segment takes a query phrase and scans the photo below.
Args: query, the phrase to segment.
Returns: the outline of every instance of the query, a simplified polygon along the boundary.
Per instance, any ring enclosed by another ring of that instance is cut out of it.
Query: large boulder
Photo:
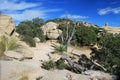
[[[11,17],[4,14],[0,14],[0,35],[5,35],[3,34],[11,35],[15,29],[15,26]]]
[[[57,39],[62,33],[63,32],[59,29],[54,29],[56,30],[51,30],[48,32],[47,33],[47,37],[50,39]]]
[[[62,33],[63,32],[59,29],[57,29],[59,25],[59,24],[53,22],[49,22],[47,23],[40,28],[43,30],[45,36],[46,34],[47,38],[52,39],[50,40],[57,39]]]
[[[51,30],[57,29],[58,26],[60,26],[56,23],[52,22],[49,22],[47,23],[40,28],[43,30],[45,36],[47,32]]]

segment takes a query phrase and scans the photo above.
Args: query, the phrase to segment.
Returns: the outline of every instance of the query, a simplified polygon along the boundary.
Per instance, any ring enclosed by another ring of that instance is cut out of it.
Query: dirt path
[[[36,47],[35,48],[31,48],[31,49],[34,53],[33,61],[34,60],[39,60],[48,61],[49,59],[48,54],[54,51],[54,48],[51,46],[52,44],[50,41],[45,42],[47,43],[38,43]],[[77,54],[78,55],[85,54],[89,59],[91,51],[89,48],[83,47],[85,48],[81,47],[82,48],[78,47],[69,46],[68,49],[68,53],[72,53],[70,52]],[[53,44],[58,44],[59,43],[55,43]]]

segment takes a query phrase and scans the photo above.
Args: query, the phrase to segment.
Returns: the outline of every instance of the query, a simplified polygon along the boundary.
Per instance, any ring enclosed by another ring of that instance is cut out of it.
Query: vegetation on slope
[[[37,37],[39,38],[41,42],[45,41],[45,35],[44,37],[43,32],[40,28],[40,26],[44,24],[44,21],[42,19],[38,18],[35,18],[31,20],[28,20],[20,22],[20,24],[16,27],[17,29],[16,30],[20,35],[32,37],[32,38]]]
[[[99,64],[103,65],[107,70],[109,72],[113,74],[118,74],[119,73],[120,75],[120,68],[119,70],[120,66],[120,34],[114,34],[116,35],[111,34],[107,34],[103,36],[102,36],[98,43],[99,45],[100,47],[101,45],[101,49],[97,50],[95,49],[94,48],[92,54],[91,59],[96,60],[100,63]]]
[[[16,50],[20,48],[21,48],[21,46],[18,42],[17,39],[13,38],[14,37],[1,36],[0,39],[0,55],[2,56],[5,51],[10,50]]]
[[[101,32],[98,31],[102,28],[92,26],[92,25],[88,27],[82,23],[78,22],[71,21],[73,20],[66,19],[62,19],[58,18],[59,19],[55,19],[46,21],[47,22],[51,21],[55,22],[59,24],[59,30],[60,28],[63,32],[62,36],[67,40],[65,40],[65,44],[69,38],[65,38],[68,36],[65,34],[71,35],[73,30],[73,26],[75,26],[75,31],[74,36],[73,35],[71,42],[70,40],[70,44],[74,45],[83,46],[88,46],[96,44],[101,48],[99,49],[92,49],[91,58],[92,59],[86,59],[88,58],[83,59],[83,63],[84,61],[86,62],[82,65],[88,65],[83,67],[90,67],[88,68],[89,70],[91,65],[95,64],[94,61],[105,68],[106,68],[108,73],[119,75],[120,73],[120,34],[116,34],[116,35],[106,33],[106,32],[103,28]],[[43,20],[42,20],[38,18],[36,19],[31,20],[33,21],[24,21],[19,24],[17,28],[17,32],[21,34],[22,35],[29,36],[33,38],[35,37],[39,37],[41,41],[43,41],[45,40],[45,36],[43,36],[43,32],[42,31],[39,27],[44,24]],[[57,46],[56,45],[55,50],[62,53],[65,50],[63,46]],[[46,63],[45,65],[50,69],[49,67],[54,67],[54,63],[50,61],[51,62]],[[62,41],[61,37],[58,38],[59,42],[62,43]],[[97,67],[93,69],[99,70],[97,69],[101,70],[101,69]],[[86,61],[86,60],[90,62],[88,64]],[[80,65],[81,65],[79,61],[78,63]],[[68,22],[69,22],[69,24],[65,23]],[[75,25],[73,24],[75,23]],[[99,37],[98,35],[99,33]],[[63,43],[62,45],[64,45]],[[61,64],[60,66],[62,66]]]

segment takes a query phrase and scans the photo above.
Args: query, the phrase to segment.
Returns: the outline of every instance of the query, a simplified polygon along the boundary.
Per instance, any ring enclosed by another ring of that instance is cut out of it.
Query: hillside
[[[5,28],[4,30],[0,28],[1,33],[0,34],[0,80],[115,80],[119,80],[120,66],[119,67],[120,61],[120,57],[119,59],[120,53],[120,39],[119,34],[113,35],[115,34],[108,34],[110,33],[105,31],[107,30],[117,30],[112,28],[108,28],[104,29],[90,23],[86,22],[77,21],[73,21],[69,19],[57,19],[49,20],[44,22],[41,18],[35,18],[31,20],[26,20],[19,23],[14,32],[11,28],[12,27],[14,26],[8,25],[7,26],[9,28],[10,34],[6,34],[6,26]],[[6,24],[2,24],[5,22],[8,24],[15,24],[12,22],[12,18],[6,15],[2,15],[1,19],[2,23],[1,22],[0,24],[3,29]]]

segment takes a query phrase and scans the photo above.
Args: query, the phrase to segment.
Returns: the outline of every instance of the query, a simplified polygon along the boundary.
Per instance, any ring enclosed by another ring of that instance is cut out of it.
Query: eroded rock
[[[4,14],[0,14],[0,36],[5,34],[8,35],[12,35],[14,30],[15,30],[15,26],[13,22],[13,19],[9,16]]]
[[[57,29],[59,25],[59,24],[53,22],[49,22],[47,23],[40,28],[43,30],[45,36],[46,35],[49,39],[54,40],[52,39],[57,39],[62,33],[63,32],[59,29]]]

